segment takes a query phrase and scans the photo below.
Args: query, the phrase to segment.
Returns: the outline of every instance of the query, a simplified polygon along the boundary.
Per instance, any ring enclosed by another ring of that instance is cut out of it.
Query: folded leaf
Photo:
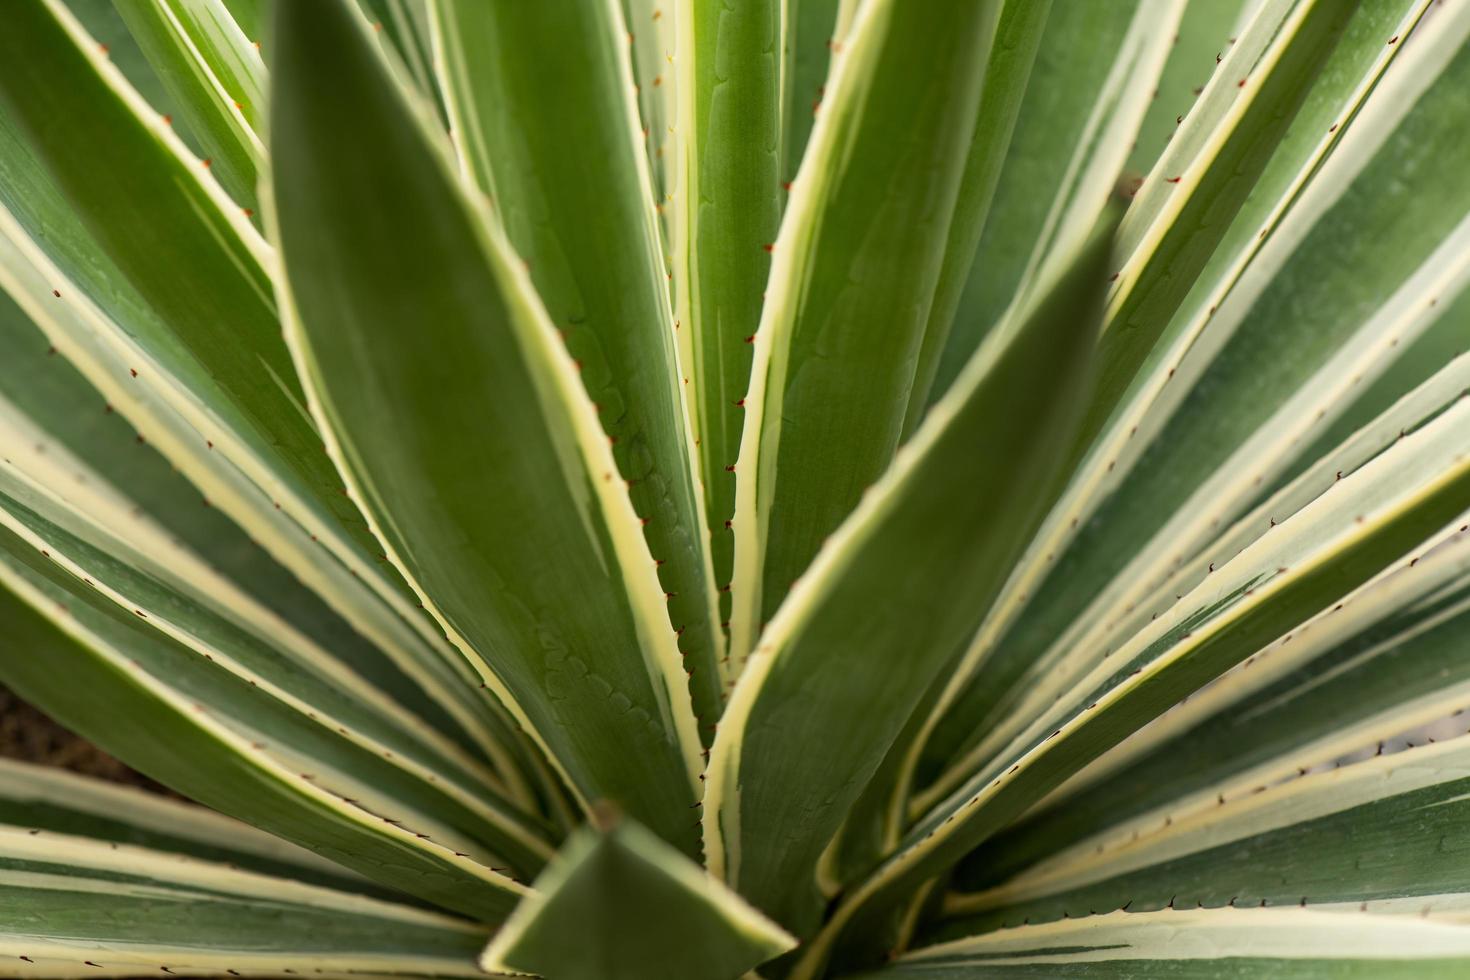
[[[603,816],[601,829],[578,832],[535,884],[535,890],[497,934],[480,961],[486,971],[529,972],[558,980],[675,980],[732,978],[792,948],[796,941],[695,864],[637,825]]]

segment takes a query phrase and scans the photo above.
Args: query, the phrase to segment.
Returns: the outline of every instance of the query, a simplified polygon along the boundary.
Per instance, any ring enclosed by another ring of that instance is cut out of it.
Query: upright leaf
[[[1124,168],[1130,180],[1141,181],[1168,144],[1229,49],[1238,39],[1237,34],[1253,11],[1253,3],[1246,0],[1192,0],[1187,5],[1149,107],[1139,127],[1136,142]]]
[[[906,438],[921,421],[959,303],[975,262],[987,262],[991,257],[976,255],[983,229],[1003,167],[1051,6],[1050,0],[1005,4],[999,21],[968,156],[946,242],[941,270],[919,353],[904,424]]]
[[[519,260],[495,233],[482,203],[465,193],[424,105],[394,83],[363,26],[342,0],[277,6],[271,133],[275,237],[284,259],[283,297],[290,336],[330,449],[390,555],[466,658],[541,744],[583,801],[607,797],[692,854],[698,834],[689,819],[700,749],[686,683],[656,568],[594,409]]]
[[[732,584],[731,646],[737,664],[822,544],[888,465],[897,446],[917,355],[939,273],[1000,4],[878,1],[862,5],[842,51],[777,239],[761,324],[750,340],[756,347],[737,472],[735,572]]]
[[[1327,60],[1357,8],[1356,2],[1300,0],[1278,21],[1277,4],[1267,1],[1211,80],[1184,127],[1159,160],[1142,187],[1121,233],[1126,257],[1118,273],[1100,346],[1100,377],[1082,437],[1087,440],[1100,429],[1228,229],[1311,88],[1310,83]],[[1269,43],[1256,47],[1257,36]]]
[[[642,129],[643,142],[651,171],[655,208],[663,217],[665,248],[672,236],[667,233],[669,216],[665,207],[672,198],[677,84],[674,60],[677,0],[621,0],[626,26],[632,37],[632,67]]]
[[[1114,224],[1108,221],[1018,328],[996,335],[887,474],[832,539],[765,633],[736,689],[713,749],[705,795],[706,850],[711,869],[799,936],[816,929],[822,902],[814,879],[819,858],[916,703],[944,665],[959,638],[979,620],[1044,504],[1036,489],[1053,478],[1083,401],[1092,346],[1085,341],[1098,322]]]
[[[572,355],[607,436],[655,561],[706,743],[712,736],[721,706],[719,668],[723,645],[705,540],[704,521],[675,349],[673,324],[647,161],[640,150],[622,21],[614,4],[553,0],[531,4],[440,0],[435,11],[457,144],[478,184],[490,195],[510,242],[529,267],[530,276]]]
[[[780,179],[786,183],[793,181],[798,170],[823,97],[833,51],[839,49],[842,42],[837,30],[841,0],[783,0],[785,16],[782,77],[782,119]]]
[[[1064,254],[1088,233],[1113,190],[1161,72],[1185,6],[1182,0],[1126,0],[1104,3],[1054,3],[1050,7],[1006,157],[980,239],[928,397],[930,404],[943,396],[988,333],[1051,271],[1043,268],[1049,255]]]
[[[722,590],[728,591],[733,565],[733,535],[730,524],[735,509],[736,471],[752,357],[750,338],[757,333],[784,193],[780,188],[782,64],[782,13],[780,0],[760,0],[731,7],[697,0],[683,0],[678,9],[676,158],[673,165],[677,189],[673,207],[673,280],[690,410],[694,424],[715,577]],[[721,597],[728,615],[729,597]]]

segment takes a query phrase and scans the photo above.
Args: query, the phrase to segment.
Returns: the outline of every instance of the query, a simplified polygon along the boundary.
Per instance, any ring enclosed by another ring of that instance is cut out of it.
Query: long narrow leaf
[[[957,641],[971,629],[1001,584],[1001,571],[1043,509],[1035,489],[1051,480],[1085,392],[1090,353],[1112,240],[1106,223],[1019,328],[996,335],[891,470],[831,540],[763,637],[736,689],[712,754],[705,795],[706,849],[711,868],[800,936],[812,933],[821,904],[814,875],[822,851]]]
[[[928,0],[918,6],[879,0],[863,5],[841,54],[775,244],[771,279],[759,329],[749,338],[756,346],[737,471],[731,647],[737,666],[818,549],[888,465],[898,444],[915,362],[943,257],[943,238],[957,197],[1000,5],[990,3],[957,4]]]
[[[530,276],[577,366],[607,436],[658,569],[705,743],[711,739],[721,706],[719,664],[723,650],[698,483],[690,456],[692,446],[673,335],[674,328],[647,163],[639,148],[620,16],[614,4],[547,0],[530,5],[444,0],[434,5],[450,108],[467,168],[492,200],[511,244],[529,265]],[[548,52],[560,59],[549,72]]]
[[[6,682],[34,702],[53,705],[58,719],[86,737],[103,736],[119,757],[201,802],[263,828],[392,887],[486,921],[503,919],[525,888],[415,827],[402,825],[381,799],[349,798],[328,788],[339,781],[330,773],[322,786],[309,766],[323,751],[319,740],[314,753],[304,753],[299,727],[245,680],[228,675],[154,629],[139,614],[124,610],[69,576],[47,556],[7,530],[0,530],[0,581],[7,589],[0,597],[11,646],[4,658]]]
[[[714,571],[719,587],[728,589],[733,566],[736,473],[753,352],[748,339],[757,333],[784,193],[778,185],[781,154],[782,13],[780,0],[761,0],[734,8],[687,0],[678,5],[676,161],[677,190],[673,208],[673,277],[681,342],[686,352],[687,392],[696,435]]]
[[[117,6],[131,32],[178,105],[211,162],[211,172],[238,205],[253,211],[258,208],[256,193],[257,174],[264,154],[260,138],[260,123],[264,107],[265,70],[259,52],[241,30],[220,0],[118,0]]]
[[[541,744],[584,802],[607,796],[672,842],[694,852],[698,835],[686,817],[700,763],[695,719],[657,571],[594,410],[524,271],[479,204],[463,191],[423,106],[411,104],[389,76],[366,31],[341,1],[278,6],[271,139],[276,239],[284,254],[288,329],[330,447],[389,554],[469,661]]]
[[[198,976],[306,974],[345,977],[366,973],[420,976],[476,976],[474,953],[484,934],[482,928],[445,915],[142,847],[0,826],[0,949],[7,976],[134,976],[156,973]]]
[[[899,899],[905,888],[936,872],[1000,829],[1082,766],[1194,690],[1362,584],[1470,506],[1470,450],[1464,426],[1470,406],[1464,402],[1340,484],[1338,493],[1325,495],[1214,574],[1046,710],[975,775],[916,822],[897,853],[852,891],[805,958],[810,971],[842,932],[858,928]]]
[[[1411,976],[1428,980],[1448,980],[1462,975],[1470,962],[1470,931],[1460,924],[1371,915],[1343,915],[1296,909],[1239,910],[1229,908],[1145,913],[1120,912],[1057,923],[1020,927],[969,940],[959,940],[918,950],[889,967],[863,975],[864,980],[883,980],[919,977],[928,980],[978,980],[1055,976],[1077,971],[1100,980],[1146,976],[1206,978],[1232,974],[1286,978]]]

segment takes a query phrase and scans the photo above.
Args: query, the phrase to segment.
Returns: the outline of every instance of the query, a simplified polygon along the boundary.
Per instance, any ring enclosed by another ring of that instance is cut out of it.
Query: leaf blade
[[[333,453],[389,553],[476,671],[544,747],[584,802],[609,796],[662,835],[693,851],[694,834],[681,815],[693,799],[700,742],[655,568],[596,416],[524,272],[457,180],[426,116],[386,74],[361,24],[336,3],[281,5],[273,85],[272,154],[275,200],[269,218],[285,257],[289,333]],[[332,163],[349,145],[372,165],[342,170]],[[466,416],[478,419],[482,436],[466,444],[457,429]],[[389,172],[403,191],[380,202],[378,189]],[[397,326],[424,321],[432,333],[407,335]],[[333,59],[322,58],[321,37],[335,38]]]
[[[794,947],[795,940],[674,850],[642,828],[613,818],[611,826],[580,831],[536,883],[536,892],[501,929],[480,960],[487,971],[528,972],[573,980],[677,980],[696,975],[735,976]],[[569,945],[565,937],[575,933],[582,939]]]

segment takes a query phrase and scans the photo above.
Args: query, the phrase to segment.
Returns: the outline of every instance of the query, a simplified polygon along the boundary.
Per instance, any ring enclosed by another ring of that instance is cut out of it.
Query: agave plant
[[[0,766],[0,976],[540,975],[553,980],[1467,975],[1470,959],[1470,740],[1455,715],[1470,703],[1470,357],[1455,356],[1470,335],[1470,3],[1457,0],[279,0],[11,0],[0,9],[0,680],[54,717],[198,805],[16,762]]]

